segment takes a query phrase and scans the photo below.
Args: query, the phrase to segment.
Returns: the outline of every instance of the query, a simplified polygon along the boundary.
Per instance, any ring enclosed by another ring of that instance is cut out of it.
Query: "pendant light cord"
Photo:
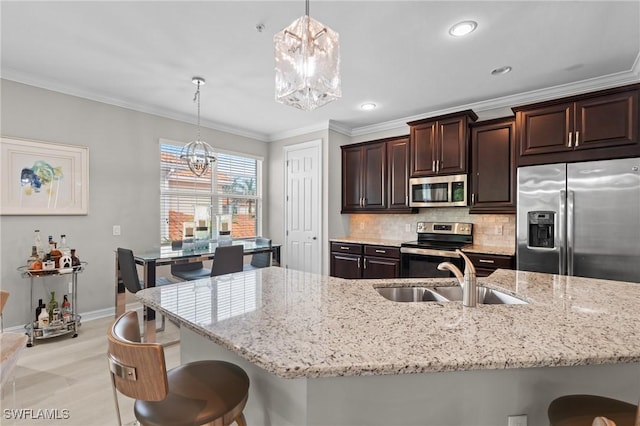
[[[197,99],[197,141],[201,141],[200,128],[200,81],[198,81],[197,84],[197,89],[194,96],[194,101],[195,103]]]
[[[305,12],[306,16],[309,16],[309,0],[306,0]]]

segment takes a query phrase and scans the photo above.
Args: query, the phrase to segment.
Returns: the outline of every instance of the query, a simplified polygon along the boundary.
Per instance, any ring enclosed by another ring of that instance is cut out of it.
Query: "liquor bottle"
[[[40,230],[35,230],[34,233],[34,244],[36,247],[37,253],[41,261],[43,258],[45,253],[44,246],[43,248],[40,232]]]
[[[72,262],[72,266],[78,266],[80,265],[80,261],[78,257],[76,255],[76,249],[72,249],[70,250]]]
[[[39,299],[38,306],[35,311],[35,320],[38,321],[41,313],[43,309],[45,306],[42,301],[42,299]]]
[[[57,248],[61,252],[63,256],[66,255],[70,255],[70,249],[67,245],[66,240],[66,236],[67,235],[63,234],[61,236],[60,243]]]
[[[55,292],[51,292],[51,298],[47,306],[48,313],[49,319],[50,321],[53,317],[53,311],[54,309],[58,309],[58,303],[55,299]]]
[[[39,260],[39,259],[36,246],[32,246],[32,252],[30,257],[28,258],[27,263],[27,269],[31,270],[34,269],[33,266],[35,262]]]
[[[48,239],[48,248],[47,253],[49,253],[56,248],[56,242],[54,241],[52,236],[49,236]]]
[[[48,327],[49,323],[49,314],[47,310],[48,309],[42,309],[42,310],[38,318],[38,322],[39,328],[45,329],[44,328]]]
[[[66,293],[63,297],[62,307],[61,312],[63,323],[67,323],[71,321],[72,312],[71,314],[71,306],[67,296]]]

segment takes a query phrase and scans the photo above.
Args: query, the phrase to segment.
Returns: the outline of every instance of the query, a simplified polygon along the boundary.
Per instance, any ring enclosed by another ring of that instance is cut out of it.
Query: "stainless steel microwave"
[[[462,174],[460,175],[439,176],[431,177],[413,178],[409,179],[410,207],[458,207],[467,206],[467,175]]]

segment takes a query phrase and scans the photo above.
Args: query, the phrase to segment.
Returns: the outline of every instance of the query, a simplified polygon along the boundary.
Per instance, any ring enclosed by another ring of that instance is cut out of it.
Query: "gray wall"
[[[188,142],[196,135],[195,125],[96,102],[1,79],[1,135],[8,137],[85,146],[89,146],[89,214],[85,216],[0,216],[0,286],[11,294],[3,316],[5,328],[24,324],[31,316],[29,297],[29,280],[21,278],[16,268],[25,263],[33,244],[33,231],[40,228],[43,239],[52,234],[58,241],[61,234],[66,234],[68,244],[76,250],[81,260],[89,263],[86,270],[78,276],[78,311],[89,315],[103,315],[114,307],[114,250],[120,246],[138,250],[159,244],[159,138]],[[269,206],[268,145],[260,141],[203,128],[201,137],[217,148],[265,157],[263,172],[264,186],[264,206]],[[59,302],[68,289],[68,279],[47,278],[34,280],[34,299],[42,298],[48,300],[48,291],[55,291]],[[269,235],[269,208],[264,208],[263,234]],[[121,225],[122,236],[112,236],[112,225]]]

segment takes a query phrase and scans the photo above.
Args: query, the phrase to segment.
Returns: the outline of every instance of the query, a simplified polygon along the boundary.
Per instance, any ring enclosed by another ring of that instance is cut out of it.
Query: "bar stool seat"
[[[188,363],[167,371],[162,346],[155,343],[141,343],[137,313],[131,310],[119,317],[108,331],[108,355],[118,418],[121,424],[118,400],[116,391],[136,399],[134,406],[135,417],[142,425],[159,426],[180,426],[209,424],[227,426],[235,422],[240,426],[246,426],[243,411],[248,398],[249,379],[246,373],[238,366],[224,361],[211,360]]]
[[[596,417],[604,417],[614,422],[618,426],[633,426],[636,419],[636,414],[640,415],[639,407],[633,404],[618,400],[600,396],[579,394],[577,395],[566,395],[558,398],[552,401],[548,408],[548,416],[551,426],[592,426],[593,422]],[[637,421],[636,425],[640,423],[640,416]]]

